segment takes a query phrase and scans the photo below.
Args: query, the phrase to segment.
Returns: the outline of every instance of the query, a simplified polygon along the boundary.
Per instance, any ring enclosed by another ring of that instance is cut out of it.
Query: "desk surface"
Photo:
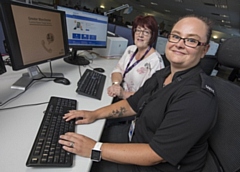
[[[53,172],[57,171],[72,172],[78,171],[85,172],[89,171],[92,163],[90,159],[77,156],[74,156],[74,162],[73,167],[67,168],[38,168],[26,167],[26,162],[34,141],[36,135],[43,117],[43,111],[47,108],[47,103],[42,105],[39,105],[17,108],[6,110],[1,110],[0,113],[0,157],[1,155],[0,165],[1,171],[7,172],[18,171],[24,172],[25,171],[36,171]],[[54,61],[52,63],[53,72],[60,72],[71,81],[71,85],[64,85],[55,83],[52,81],[39,81],[31,85],[31,87],[24,93],[1,108],[13,107],[21,105],[48,102],[51,96],[65,97],[78,100],[77,109],[83,109],[92,110],[110,104],[112,100],[107,94],[107,87],[111,84],[110,77],[110,72],[112,71],[118,60],[116,59],[106,59],[96,58],[89,66],[84,67],[80,67],[82,74],[86,68],[90,68],[101,67],[105,69],[105,74],[107,77],[105,84],[101,101],[96,99],[90,98],[84,96],[78,95],[75,91],[77,87],[77,82],[80,78],[79,67],[65,63],[62,59]],[[21,92],[21,91],[10,89],[10,87],[21,75],[27,71],[26,69],[18,71],[12,71],[10,67],[7,67],[7,73],[0,75],[1,84],[0,89],[0,101],[4,102],[5,101]],[[83,134],[96,140],[99,140],[105,121],[106,120],[99,120],[92,124],[86,125],[80,125],[76,126],[76,132]],[[50,72],[49,65],[50,64],[46,63],[38,66],[44,72]]]

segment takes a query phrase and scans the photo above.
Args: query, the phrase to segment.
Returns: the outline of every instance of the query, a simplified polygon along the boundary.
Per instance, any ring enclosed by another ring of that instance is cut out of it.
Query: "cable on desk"
[[[38,69],[41,74],[45,77],[48,77],[45,75],[44,74],[39,67],[38,65],[37,67]],[[52,75],[52,70],[51,72],[51,77]]]
[[[43,102],[41,103],[29,104],[16,106],[12,107],[4,108],[0,108],[0,112],[2,110],[7,110],[11,109],[25,107],[30,106],[34,106],[50,103],[48,102]]]
[[[80,79],[82,77],[81,68],[80,64],[78,67],[80,76]]]
[[[24,91],[13,97],[2,103],[1,101],[0,103],[0,107],[3,106],[12,100],[15,99],[27,91],[29,87],[30,87],[39,80],[43,79],[45,77],[41,78],[32,80],[34,81],[32,82],[28,85]],[[49,79],[48,81],[50,81]]]
[[[38,65],[37,67],[38,69],[41,74],[46,78],[54,78],[56,77],[52,77],[53,72],[52,67],[51,60],[49,61],[50,71],[50,77],[48,77],[45,75],[44,74],[39,67]]]
[[[0,107],[6,104],[12,100],[16,98],[25,92],[27,91],[25,89],[24,91],[13,97],[2,103],[1,101],[0,103]]]

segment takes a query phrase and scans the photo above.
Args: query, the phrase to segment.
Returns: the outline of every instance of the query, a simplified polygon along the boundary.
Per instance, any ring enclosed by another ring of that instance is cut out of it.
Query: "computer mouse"
[[[94,68],[93,70],[101,73],[105,72],[106,71],[102,68]]]
[[[55,78],[53,81],[56,83],[60,83],[66,85],[70,85],[70,81],[66,78],[60,77],[62,78]]]

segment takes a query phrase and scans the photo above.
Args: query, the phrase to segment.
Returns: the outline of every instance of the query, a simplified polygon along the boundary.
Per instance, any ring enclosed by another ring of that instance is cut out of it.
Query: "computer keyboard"
[[[75,119],[67,122],[61,117],[70,110],[75,110],[77,106],[77,102],[76,100],[58,97],[51,97],[46,110],[40,126],[26,164],[26,166],[31,167],[68,167],[72,166],[73,160],[73,154],[70,153],[64,150],[58,142],[59,136],[67,132],[75,132]]]
[[[78,94],[93,98],[101,100],[103,90],[106,78],[106,76],[105,75],[89,69],[86,69],[84,73],[78,82],[77,90],[76,91]]]

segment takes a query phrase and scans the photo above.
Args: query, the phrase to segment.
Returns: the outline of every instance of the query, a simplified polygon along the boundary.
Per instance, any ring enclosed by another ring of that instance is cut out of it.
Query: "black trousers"
[[[103,160],[99,162],[93,162],[92,167],[90,172],[162,172],[158,169],[157,169],[153,166],[140,166],[124,164],[119,164]],[[107,143],[129,143],[128,135],[129,127],[130,129],[130,124],[128,123],[129,124],[124,124],[114,125],[107,127],[104,128],[100,142]]]
[[[128,143],[128,129],[129,131],[130,124],[121,124],[119,125],[114,125],[109,127],[105,127],[103,131],[102,136],[100,140],[100,142],[117,143]],[[133,172],[135,167],[134,165],[127,165],[119,164],[103,160],[99,162],[93,162],[91,170],[91,172]]]

